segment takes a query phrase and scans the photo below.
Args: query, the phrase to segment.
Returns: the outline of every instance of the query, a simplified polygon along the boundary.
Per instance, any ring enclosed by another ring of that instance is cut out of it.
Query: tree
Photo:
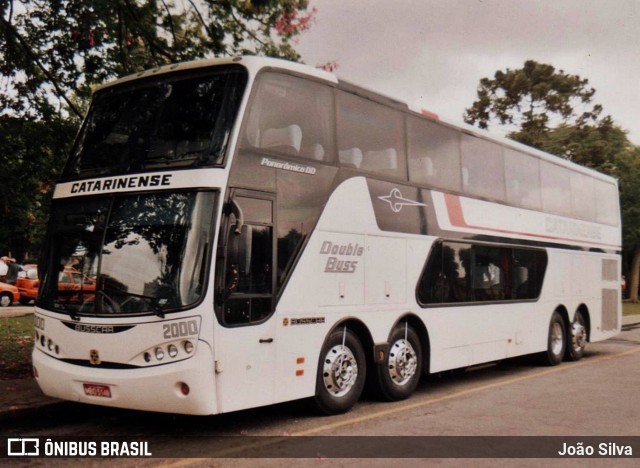
[[[477,124],[480,128],[487,129],[491,121],[496,121],[500,124],[511,128],[510,137],[525,144],[539,148],[548,141],[551,130],[560,126],[581,129],[587,127],[594,129],[601,121],[603,125],[610,125],[610,118],[600,119],[602,105],[590,105],[595,89],[588,87],[588,80],[555,69],[552,65],[538,63],[529,59],[521,69],[501,71],[496,72],[493,79],[485,78],[481,79],[477,92],[478,99],[465,111],[464,120],[470,124]]]
[[[0,228],[0,248],[21,259],[28,253],[37,254],[47,216],[50,194],[95,86],[108,80],[165,64],[208,57],[246,54],[275,56],[295,60],[300,58],[292,46],[294,39],[311,26],[316,10],[308,6],[307,0],[6,0],[0,0],[0,157],[5,181],[0,187],[0,212],[3,216],[3,224]]]
[[[21,260],[32,260],[36,257],[48,217],[51,190],[64,162],[71,141],[76,132],[76,127],[73,121],[56,118],[52,118],[46,122],[6,116],[0,116],[0,163],[3,179],[0,185],[0,211],[2,218],[0,225],[0,251],[4,255],[8,253]]]
[[[311,26],[315,9],[308,10],[308,0],[144,0],[56,0],[46,1],[0,0],[0,50],[5,51],[0,58],[0,72],[3,84],[8,90],[0,99],[3,109],[12,109],[16,114],[45,118],[63,109],[80,114],[73,100],[86,101],[95,85],[107,80],[164,64],[207,57],[246,54],[275,56],[296,60],[300,58],[292,46],[292,40]]]
[[[633,302],[638,302],[638,292],[640,285],[640,147],[636,146],[628,149],[620,154],[617,161],[616,173],[619,182],[623,223],[623,237],[624,253],[627,258],[631,259],[627,268],[630,274],[627,283],[627,288],[629,292],[629,299]]]

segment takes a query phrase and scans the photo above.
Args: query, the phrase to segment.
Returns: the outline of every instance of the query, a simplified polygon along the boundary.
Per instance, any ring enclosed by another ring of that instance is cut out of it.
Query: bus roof
[[[436,114],[417,107],[392,97],[340,79],[333,73],[306,65],[281,59],[267,57],[249,56],[203,59],[166,65],[132,74],[96,87],[96,91],[139,79],[180,71],[197,69],[230,64],[238,64],[243,66],[254,76],[260,71],[265,69],[282,70],[314,78],[329,83],[341,89],[381,103],[407,111],[464,133],[520,151],[557,165],[586,174],[592,177],[617,184],[615,178],[581,165],[502,136],[496,135],[488,131],[477,128],[463,122],[456,122],[441,118]]]

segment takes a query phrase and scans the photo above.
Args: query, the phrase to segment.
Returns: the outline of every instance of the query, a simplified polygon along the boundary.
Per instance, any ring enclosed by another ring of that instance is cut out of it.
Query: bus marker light
[[[181,383],[180,384],[180,390],[182,394],[186,396],[189,394],[190,390],[189,385],[183,382]]]
[[[305,360],[305,358],[303,357],[298,357],[296,361],[297,364],[304,364]]]
[[[304,370],[300,369],[299,369],[297,370],[296,371],[296,376],[303,376],[304,374]]]
[[[39,374],[36,367],[34,365],[33,367],[33,372],[34,376],[36,379],[39,378]]]

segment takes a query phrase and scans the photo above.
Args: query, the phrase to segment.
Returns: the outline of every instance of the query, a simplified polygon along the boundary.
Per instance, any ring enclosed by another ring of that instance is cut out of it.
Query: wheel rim
[[[416,353],[410,342],[404,339],[402,339],[395,342],[392,346],[389,352],[389,357],[388,368],[390,377],[396,384],[401,386],[407,384],[416,373],[417,369],[417,358]]]
[[[579,320],[572,323],[572,346],[574,350],[579,351],[583,349],[586,343],[586,329],[583,323]]]
[[[11,303],[11,298],[10,300],[9,296],[3,295],[1,296],[0,297],[0,306],[4,307],[8,307]]]
[[[334,396],[339,397],[346,395],[353,387],[357,381],[358,371],[358,365],[355,356],[347,346],[337,345],[329,350],[324,360],[323,369],[323,380],[326,390]]]
[[[559,322],[554,322],[552,326],[551,333],[551,350],[554,355],[559,355],[562,353],[563,349],[564,340],[562,327]]]

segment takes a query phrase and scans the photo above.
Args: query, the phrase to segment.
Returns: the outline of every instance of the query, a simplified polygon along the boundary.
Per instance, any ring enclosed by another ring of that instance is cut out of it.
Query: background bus
[[[421,375],[538,352],[549,365],[582,358],[586,343],[608,338],[620,332],[620,217],[615,179],[510,141],[491,138],[486,132],[442,122],[396,101],[338,80],[334,75],[297,64],[270,59],[247,57],[177,64],[125,78],[98,89],[55,194],[46,247],[40,270],[41,286],[36,312],[35,374],[43,391],[52,396],[101,405],[194,414],[215,414],[311,396],[324,413],[344,412],[355,404],[366,384],[388,401],[410,397]],[[64,272],[73,270],[86,279],[70,292],[60,287]]]

